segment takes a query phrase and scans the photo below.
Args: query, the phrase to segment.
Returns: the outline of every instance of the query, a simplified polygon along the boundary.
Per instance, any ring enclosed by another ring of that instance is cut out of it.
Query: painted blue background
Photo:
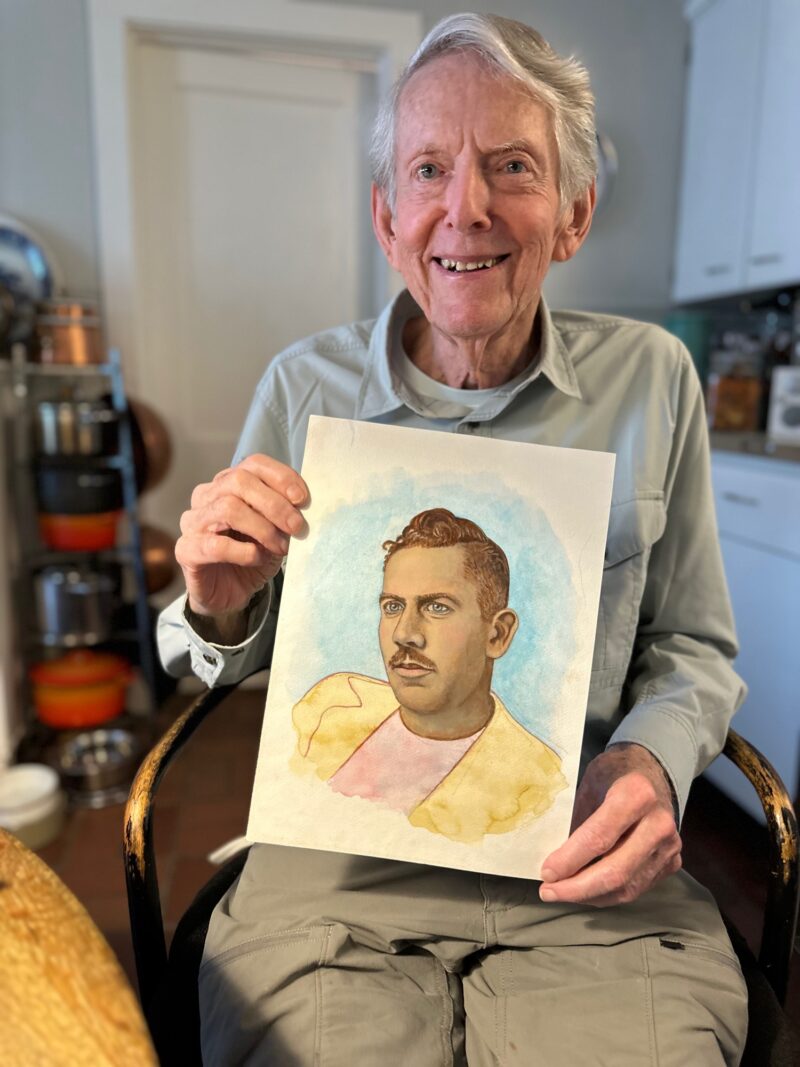
[[[385,473],[365,486],[364,499],[341,503],[323,517],[324,530],[306,561],[305,587],[313,591],[313,610],[304,615],[303,665],[295,663],[293,700],[297,700],[323,676],[347,670],[382,679],[386,678],[378,642],[378,598],[382,587],[383,541],[397,537],[411,517],[430,507],[444,507],[477,523],[507,553],[510,569],[510,606],[518,613],[521,623],[508,652],[494,667],[493,688],[520,723],[558,748],[551,716],[565,673],[575,651],[574,628],[575,593],[565,552],[542,510],[498,482],[497,478],[470,473],[468,485],[447,477],[425,477],[425,485],[402,469]]]

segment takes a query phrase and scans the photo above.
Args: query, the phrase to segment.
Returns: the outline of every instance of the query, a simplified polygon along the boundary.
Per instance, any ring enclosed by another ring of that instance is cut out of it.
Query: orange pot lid
[[[32,682],[42,685],[80,685],[100,683],[123,677],[127,678],[130,673],[130,664],[124,657],[109,653],[96,652],[85,649],[76,649],[68,652],[59,658],[34,664],[29,671]]]

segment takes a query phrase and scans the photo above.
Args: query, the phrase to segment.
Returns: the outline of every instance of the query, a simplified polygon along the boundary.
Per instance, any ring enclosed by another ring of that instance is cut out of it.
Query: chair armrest
[[[140,999],[146,1013],[152,997],[167,967],[167,953],[156,867],[152,826],[153,804],[161,779],[174,758],[205,718],[237,687],[239,683],[208,690],[195,700],[175,721],[145,758],[132,783],[124,815],[123,850],[130,921]]]
[[[723,752],[746,776],[757,792],[767,821],[769,836],[769,877],[759,956],[759,963],[781,1004],[785,1003],[798,911],[798,826],[791,799],[780,777],[767,759],[752,745],[734,730],[730,730]]]

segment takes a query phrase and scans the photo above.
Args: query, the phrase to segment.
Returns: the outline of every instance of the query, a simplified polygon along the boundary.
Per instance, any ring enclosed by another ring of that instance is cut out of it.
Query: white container
[[[59,833],[63,825],[66,806],[65,795],[61,789],[58,774],[50,767],[40,764],[19,764],[0,772],[0,825],[18,837],[20,841],[30,849],[39,849],[50,843]]]

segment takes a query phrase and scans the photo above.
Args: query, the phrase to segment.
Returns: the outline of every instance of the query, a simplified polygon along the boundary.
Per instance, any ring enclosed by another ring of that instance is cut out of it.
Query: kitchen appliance
[[[41,637],[46,644],[70,647],[97,643],[106,639],[111,633],[117,583],[111,575],[76,566],[62,566],[52,565],[45,568],[34,576],[37,620]]]
[[[800,365],[777,366],[772,371],[768,421],[768,436],[774,443],[800,446]]]

